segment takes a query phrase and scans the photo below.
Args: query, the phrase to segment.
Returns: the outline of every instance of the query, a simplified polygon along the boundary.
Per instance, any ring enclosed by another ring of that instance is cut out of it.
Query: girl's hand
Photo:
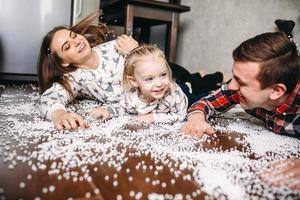
[[[83,128],[87,128],[90,126],[84,122],[83,118],[75,113],[69,113],[63,110],[57,110],[53,112],[52,116],[52,120],[54,124],[55,128],[56,128],[59,130],[64,130],[62,129],[70,130],[74,130],[78,128],[78,127]]]
[[[130,51],[139,46],[138,42],[135,40],[130,36],[123,34],[125,35],[118,36],[116,43],[117,43],[115,48],[116,48],[117,51],[122,55],[127,55]]]
[[[100,107],[99,108],[93,109],[93,110],[89,112],[89,115],[96,119],[101,119],[99,120],[104,121],[108,119],[110,115],[110,114],[106,108]]]
[[[142,115],[141,115],[134,117],[134,121],[135,120],[142,123],[144,122],[148,124],[152,123],[154,121],[153,116],[153,115],[151,112],[150,114]]]

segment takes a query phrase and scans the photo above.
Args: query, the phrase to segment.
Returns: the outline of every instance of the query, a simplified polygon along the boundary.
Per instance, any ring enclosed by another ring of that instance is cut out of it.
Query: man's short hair
[[[287,93],[291,93],[293,90],[299,79],[300,69],[300,59],[297,48],[296,44],[288,37],[282,32],[271,32],[258,35],[243,42],[233,51],[233,57],[234,61],[239,61],[243,62],[250,61],[259,63],[261,68],[259,73],[256,78],[260,83],[260,87],[263,89],[278,83],[284,84],[287,88]]]

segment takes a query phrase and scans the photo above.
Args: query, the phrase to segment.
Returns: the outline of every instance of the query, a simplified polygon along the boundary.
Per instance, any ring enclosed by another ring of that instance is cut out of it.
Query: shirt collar
[[[294,89],[287,98],[284,103],[277,107],[276,112],[277,113],[281,114],[282,113],[287,113],[291,112],[292,113],[296,113],[297,109],[298,108],[294,105],[297,105],[297,102],[299,102],[300,92],[300,82],[299,79]]]

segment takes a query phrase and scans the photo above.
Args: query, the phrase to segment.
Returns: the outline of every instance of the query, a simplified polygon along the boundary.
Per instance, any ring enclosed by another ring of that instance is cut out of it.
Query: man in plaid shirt
[[[300,57],[298,53],[296,44],[282,32],[276,32],[274,33],[266,33],[258,35],[243,42],[233,51],[233,57],[234,61],[232,71],[233,77],[229,84],[224,86],[213,94],[203,98],[191,106],[188,112],[188,119],[181,129],[184,133],[201,137],[204,133],[211,134],[216,133],[207,121],[209,117],[226,111],[238,104],[248,113],[264,122],[269,129],[276,133],[300,137],[300,83],[299,79],[300,71]],[[290,178],[296,179],[298,183],[290,186],[300,188],[300,160],[291,160],[292,165],[277,175],[291,172],[294,174]],[[273,185],[280,184],[287,185],[290,179],[281,180],[284,178],[272,182]]]

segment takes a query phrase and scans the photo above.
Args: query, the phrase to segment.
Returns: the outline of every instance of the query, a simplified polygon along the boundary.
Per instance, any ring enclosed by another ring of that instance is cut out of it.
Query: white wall
[[[232,50],[236,47],[243,41],[260,33],[274,31],[276,30],[275,19],[287,19],[296,21],[296,25],[293,31],[294,38],[297,43],[300,43],[300,0],[182,0],[181,4],[190,6],[192,11],[180,14],[180,26],[177,50],[177,57],[176,62],[186,67],[189,71],[194,72],[203,70],[209,73],[218,70],[222,71],[228,79],[231,75],[232,57]]]
[[[75,24],[86,17],[87,16],[92,13],[100,9],[100,0],[74,0],[73,10],[73,14],[74,16],[77,12],[79,15],[80,16],[76,16],[73,20],[73,24]],[[98,19],[95,19],[95,23],[98,23]],[[80,11],[82,12],[79,12]]]

